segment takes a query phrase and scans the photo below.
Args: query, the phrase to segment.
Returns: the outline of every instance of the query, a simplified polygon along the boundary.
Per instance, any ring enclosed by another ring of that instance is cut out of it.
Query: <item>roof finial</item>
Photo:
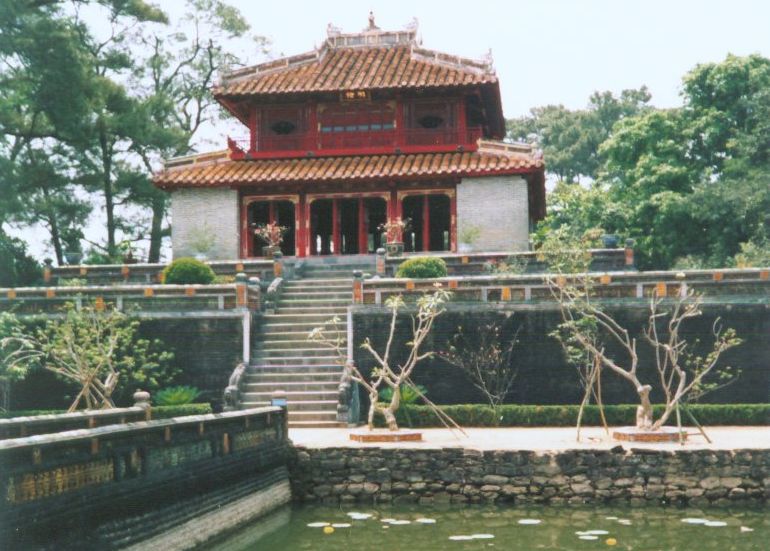
[[[369,11],[368,22],[368,28],[367,30],[371,31],[375,30],[379,30],[379,27],[376,26],[375,21],[375,17],[373,11]]]

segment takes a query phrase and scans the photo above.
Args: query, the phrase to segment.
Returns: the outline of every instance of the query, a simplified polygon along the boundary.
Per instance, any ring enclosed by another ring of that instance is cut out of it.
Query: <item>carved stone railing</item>
[[[360,416],[360,402],[358,384],[352,377],[352,364],[348,362],[343,373],[338,389],[337,421],[349,425],[353,425],[357,424]]]
[[[770,300],[770,268],[751,269],[697,270],[675,272],[671,271],[590,273],[593,282],[592,295],[598,298],[623,300],[646,299],[654,295],[661,297],[671,297],[690,288],[702,293],[715,300],[722,296],[744,297],[748,300]],[[512,276],[497,275],[448,277],[428,279],[381,278],[355,280],[353,285],[354,299],[357,303],[381,305],[389,296],[398,295],[407,296],[431,291],[437,283],[452,293],[452,301],[530,303],[551,302],[555,300],[547,280],[558,276],[544,274]]]
[[[80,429],[132,422],[150,420],[150,409],[138,407],[128,408],[116,408],[105,410],[84,411],[60,414],[51,414],[0,419],[0,440]]]
[[[161,275],[167,264],[158,263],[154,264],[141,264],[81,265],[72,265],[56,267],[46,267],[44,271],[44,280],[46,285],[55,286],[59,285],[62,280],[84,280],[87,285],[109,285],[130,284],[145,285],[161,282]],[[234,276],[239,273],[244,273],[249,277],[258,277],[264,280],[271,280],[273,272],[273,262],[268,259],[251,260],[213,261],[206,262],[212,269],[217,276]]]
[[[264,305],[264,311],[268,313],[274,313],[276,307],[280,299],[283,289],[284,279],[281,277],[276,277],[269,285],[265,294]]]
[[[128,312],[154,312],[249,309],[259,310],[260,295],[259,286],[247,285],[245,281],[239,281],[233,284],[217,285],[125,285],[103,286],[49,287],[6,288],[0,290],[0,311],[10,311],[21,314],[58,313],[65,304],[72,304],[79,309],[87,305],[98,310],[109,307]]]
[[[238,497],[238,488],[260,483],[261,477],[270,476],[280,468],[284,474],[289,443],[286,427],[286,409],[276,407],[265,407],[226,413],[190,416],[62,432],[0,441],[0,539],[5,549],[56,548],[104,549],[115,544],[109,530],[118,530],[126,540],[123,545],[151,536],[186,517],[179,515],[203,496],[210,496],[192,514],[200,514],[200,508],[223,505]]]
[[[532,251],[517,252],[443,253],[439,252],[421,253],[407,253],[401,257],[386,257],[378,268],[378,274],[382,276],[394,276],[400,263],[409,258],[416,256],[423,256],[440,257],[446,262],[448,275],[478,275],[491,274],[490,270],[495,264],[513,259],[524,266],[525,274],[544,273],[548,271],[547,263],[537,258],[537,252]],[[630,244],[627,248],[605,249],[594,249],[590,251],[592,258],[590,270],[599,272],[612,271],[634,271],[634,251]]]
[[[245,363],[240,363],[235,368],[228,381],[228,385],[224,392],[223,402],[225,411],[235,411],[241,409],[242,399],[242,379],[247,367]]]

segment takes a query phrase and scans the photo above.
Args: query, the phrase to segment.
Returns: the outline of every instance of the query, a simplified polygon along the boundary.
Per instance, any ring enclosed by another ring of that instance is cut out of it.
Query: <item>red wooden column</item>
[[[363,197],[359,197],[358,202],[358,254],[368,254],[368,246],[366,216],[366,210]]]
[[[257,148],[257,108],[253,105],[249,113],[250,140],[249,152],[255,152]]]
[[[457,252],[457,201],[456,192],[450,195],[450,251]]]
[[[304,227],[304,219],[302,215],[303,211],[302,206],[302,197],[294,204],[295,210],[295,255],[299,257],[304,257],[304,240],[305,236]]]
[[[241,210],[240,214],[241,222],[241,240],[240,238],[241,249],[240,253],[241,258],[249,258],[249,252],[252,248],[251,243],[252,237],[250,229],[248,226],[248,206],[244,201],[241,205]]]
[[[465,102],[463,97],[456,103],[457,111],[457,126],[459,134],[458,139],[458,144],[464,144],[468,143],[467,122],[466,117]]]
[[[332,204],[332,217],[333,219],[332,232],[333,254],[337,255],[340,254],[340,248],[341,242],[340,237],[339,218],[339,214],[338,199],[334,197]]]
[[[268,222],[271,224],[276,224],[275,201],[271,200],[268,202],[269,207],[268,218]]]
[[[423,223],[422,232],[422,248],[424,252],[429,251],[430,247],[430,218],[429,199],[429,195],[423,195],[422,212]]]

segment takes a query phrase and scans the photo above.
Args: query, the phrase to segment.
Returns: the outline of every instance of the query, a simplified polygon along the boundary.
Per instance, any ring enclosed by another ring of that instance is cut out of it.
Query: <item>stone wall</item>
[[[182,549],[195,547],[241,521],[247,521],[289,500],[286,464],[288,445],[286,411],[279,408],[261,408],[215,415],[211,414],[132,423],[0,441],[0,549],[121,549],[134,544],[144,549]],[[144,545],[149,539],[157,545]]]
[[[528,189],[526,181],[521,176],[499,176],[495,177],[464,178],[457,187],[457,225],[459,242],[464,230],[474,227],[480,229],[480,236],[473,244],[473,249],[479,251],[519,251],[528,249],[529,224]]]
[[[619,446],[610,450],[574,450],[559,452],[508,451],[483,451],[459,448],[434,449],[352,448],[296,448],[296,455],[290,467],[294,499],[301,502],[466,503],[627,503],[634,505],[672,503],[694,505],[770,502],[770,450],[746,450],[726,451],[698,450],[656,451],[635,449],[625,450]]]
[[[237,191],[224,188],[208,189],[183,189],[174,190],[171,194],[172,246],[174,258],[195,255],[191,243],[205,234],[214,238],[214,245],[207,255],[210,260],[225,260],[239,258],[239,216]]]
[[[509,305],[501,303],[448,304],[446,312],[436,319],[433,331],[426,341],[426,350],[446,351],[448,341],[461,325],[472,338],[490,324],[500,324],[504,340],[516,337],[518,344],[513,348],[512,361],[519,369],[507,402],[527,404],[579,404],[582,392],[575,368],[567,362],[559,343],[550,335],[561,320],[559,312],[553,304]],[[757,403],[770,402],[770,307],[759,300],[757,304],[721,303],[702,305],[703,316],[689,321],[682,330],[693,345],[700,339],[700,351],[713,342],[712,327],[717,319],[725,328],[733,327],[744,343],[724,353],[723,362],[741,371],[734,382],[707,395],[700,401],[708,403]],[[412,378],[419,384],[426,386],[430,400],[440,404],[485,403],[485,398],[462,372],[437,356],[424,361],[415,371]],[[376,350],[382,350],[387,336],[382,329],[388,323],[389,314],[385,308],[370,306],[356,306],[353,311],[354,361],[365,374],[374,367],[373,358],[359,346],[368,336]],[[653,383],[652,401],[661,402],[651,347],[644,341],[642,330],[649,314],[649,306],[645,300],[610,309],[611,314],[638,339],[639,375],[642,381]],[[602,378],[603,400],[609,404],[638,403],[638,397],[633,387],[620,377],[607,373]],[[397,335],[391,353],[395,362],[404,361],[408,350],[406,344],[411,338],[411,323],[408,315],[402,315],[397,326]],[[625,362],[626,356],[609,341],[609,351]]]

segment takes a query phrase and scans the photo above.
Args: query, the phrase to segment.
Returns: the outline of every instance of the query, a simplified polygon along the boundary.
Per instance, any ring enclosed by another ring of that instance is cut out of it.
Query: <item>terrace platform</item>
[[[423,442],[368,443],[350,441],[351,432],[360,432],[361,428],[311,429],[289,429],[289,436],[295,446],[310,448],[349,448],[366,447],[435,449],[446,448],[461,448],[481,450],[525,450],[532,451],[597,450],[608,450],[620,445],[626,448],[676,451],[700,449],[712,450],[751,449],[770,449],[770,426],[719,426],[705,428],[714,444],[708,444],[694,427],[685,427],[690,436],[684,446],[677,443],[620,442],[613,440],[599,427],[588,427],[581,430],[582,442],[575,442],[575,428],[466,428],[467,437],[455,430],[432,428],[422,428]]]

